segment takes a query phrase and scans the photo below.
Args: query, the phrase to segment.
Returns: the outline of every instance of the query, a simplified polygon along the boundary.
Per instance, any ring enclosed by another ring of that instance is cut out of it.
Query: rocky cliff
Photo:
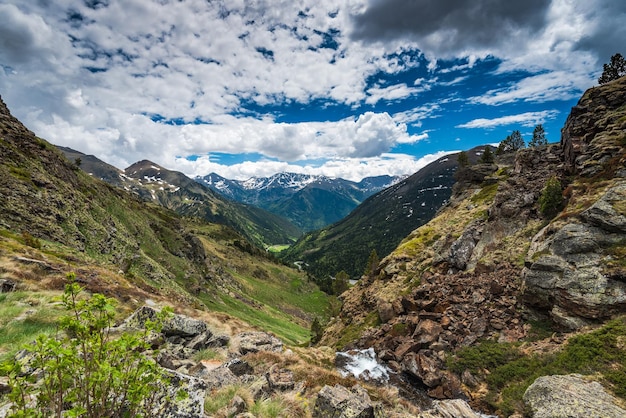
[[[436,398],[447,398],[469,393],[467,382],[474,377],[446,371],[450,356],[484,339],[513,344],[528,340],[532,321],[548,320],[555,331],[570,331],[586,325],[598,324],[626,311],[626,264],[626,84],[626,78],[587,91],[566,121],[559,144],[521,150],[513,158],[497,159],[497,166],[471,165],[455,187],[451,201],[432,221],[412,232],[380,265],[376,274],[362,279],[356,286],[342,295],[343,306],[340,314],[329,323],[321,343],[338,346],[374,347],[381,358],[395,370]],[[563,210],[552,219],[547,219],[541,209],[540,199],[549,178],[558,179],[563,189]]]

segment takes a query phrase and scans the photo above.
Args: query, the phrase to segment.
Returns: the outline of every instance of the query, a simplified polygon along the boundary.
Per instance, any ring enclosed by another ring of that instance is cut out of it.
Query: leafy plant
[[[142,353],[151,347],[148,342],[149,334],[159,330],[161,321],[172,311],[164,308],[157,321],[147,323],[144,331],[137,333],[126,333],[115,339],[109,330],[113,323],[115,301],[100,294],[95,294],[86,299],[80,296],[83,290],[76,282],[74,274],[70,272],[61,303],[69,313],[61,318],[56,335],[52,336],[41,335],[31,344],[26,347],[19,360],[15,359],[2,364],[2,372],[8,376],[11,389],[9,398],[13,403],[11,416],[28,417],[68,416],[72,417],[141,416],[141,411],[151,411],[158,400],[161,407],[166,407],[169,399],[157,399],[160,389],[168,380],[163,369]]]

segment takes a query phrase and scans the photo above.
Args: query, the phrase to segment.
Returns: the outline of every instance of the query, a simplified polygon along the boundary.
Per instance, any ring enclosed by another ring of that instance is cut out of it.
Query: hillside
[[[303,233],[298,228],[285,219],[254,206],[241,204],[225,199],[208,188],[201,185],[179,172],[168,170],[149,161],[141,161],[132,165],[125,170],[120,170],[102,161],[97,158],[66,147],[58,147],[69,161],[74,162],[79,161],[78,165],[83,171],[112,185],[134,193],[144,199],[161,205],[176,212],[180,215],[200,218],[210,222],[215,222],[230,226],[251,242],[262,248],[273,245],[293,242]]]
[[[449,198],[455,181],[453,176],[457,167],[457,155],[453,154],[442,158],[428,165],[413,175],[368,198],[346,217],[335,224],[306,234],[284,253],[281,257],[291,262],[303,261],[307,271],[319,279],[335,275],[343,270],[353,278],[359,278],[364,271],[370,253],[374,249],[381,258],[394,249],[407,233],[429,221],[437,211]],[[469,153],[471,160],[475,161],[482,148],[478,148]]]
[[[526,411],[535,402],[526,390],[537,377],[545,375],[580,373],[600,382],[625,400],[626,363],[623,341],[626,336],[626,168],[626,76],[618,80],[587,91],[567,119],[560,143],[518,151],[514,158],[499,159],[493,171],[477,165],[469,166],[464,185],[457,185],[449,203],[431,221],[410,233],[380,264],[373,276],[366,277],[342,295],[342,311],[327,327],[320,344],[338,347],[371,347],[392,368],[436,398],[467,396],[475,407],[505,416]],[[548,179],[558,179],[562,192],[556,191],[556,216],[547,212],[541,202]],[[557,389],[549,386],[544,393]]]
[[[225,196],[237,201],[258,206],[278,215],[288,219],[304,231],[308,231],[321,228],[336,222],[348,215],[351,211],[368,197],[399,181],[400,177],[385,176],[369,177],[357,183],[343,179],[332,179],[327,177],[292,173],[279,173],[270,177],[252,178],[244,181],[228,180],[214,173],[205,176],[196,178],[197,181]]]
[[[75,271],[88,290],[102,292],[120,299],[129,309],[149,299],[160,300],[182,309],[191,308],[226,312],[233,317],[239,317],[255,325],[271,329],[287,341],[300,344],[308,340],[310,324],[314,316],[329,316],[330,300],[298,272],[279,263],[228,226],[208,223],[200,219],[184,218],[160,205],[144,201],[134,194],[112,186],[80,170],[75,161],[69,162],[56,147],[37,137],[10,114],[4,103],[0,101],[0,175],[3,179],[0,185],[0,235],[1,279],[11,281],[18,289],[62,290],[65,273]],[[78,156],[87,168],[90,159]],[[190,183],[201,189],[200,185],[188,179]]]

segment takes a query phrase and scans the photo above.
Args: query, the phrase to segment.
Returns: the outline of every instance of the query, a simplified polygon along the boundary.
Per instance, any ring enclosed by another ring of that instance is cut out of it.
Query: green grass
[[[50,334],[56,330],[56,319],[62,312],[62,308],[58,306],[50,306],[51,295],[19,291],[4,294],[0,294],[0,362],[7,360],[24,346],[34,340],[39,334]]]
[[[293,322],[292,317],[273,308],[265,305],[260,309],[254,306],[247,304],[242,301],[226,295],[219,295],[220,302],[217,302],[200,294],[201,299],[210,309],[227,313],[263,330],[268,331],[273,333],[287,343],[297,345],[303,344],[310,339],[310,331],[308,328]]]
[[[484,204],[493,200],[496,194],[498,187],[499,183],[493,183],[495,184],[488,185],[482,188],[479,192],[472,196],[470,200],[476,204]]]
[[[235,396],[241,389],[241,385],[231,385],[220,389],[211,393],[211,395],[206,397],[204,405],[206,414],[210,415],[214,414],[221,409],[227,407]]]
[[[275,418],[284,416],[284,413],[286,408],[280,400],[276,399],[263,399],[257,401],[251,406],[250,411],[255,417],[264,418]]]
[[[464,370],[483,376],[487,382],[489,391],[485,400],[506,417],[514,412],[522,412],[524,408],[522,398],[526,389],[540,376],[575,373],[600,376],[601,381],[617,396],[626,400],[626,316],[611,321],[595,331],[571,337],[566,345],[558,352],[550,354],[526,356],[521,353],[517,344],[499,344],[493,341],[485,341],[473,347],[468,347],[457,352],[455,356],[449,358],[447,364],[450,369],[459,373]],[[537,325],[538,333],[546,333],[542,325]]]

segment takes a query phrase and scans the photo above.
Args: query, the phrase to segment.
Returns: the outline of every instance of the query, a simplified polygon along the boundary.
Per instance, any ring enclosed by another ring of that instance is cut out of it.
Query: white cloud
[[[480,18],[511,17],[514,26],[480,26],[480,21],[465,21],[459,11],[477,9],[469,2],[458,9],[445,10],[450,1],[426,2],[420,15],[450,16],[446,21],[414,19],[419,36],[368,43],[354,41],[350,35],[357,17],[379,2],[364,0],[323,0],[187,1],[109,0],[106,7],[89,8],[83,0],[30,1],[4,0],[0,6],[0,93],[14,114],[39,135],[53,142],[93,154],[121,168],[143,157],[176,169],[176,156],[203,155],[215,152],[235,153],[248,152],[293,162],[311,159],[345,159],[378,158],[400,144],[412,144],[436,135],[425,128],[414,134],[415,128],[441,116],[448,102],[461,99],[452,89],[438,102],[407,106],[400,113],[360,110],[352,117],[334,116],[328,121],[303,111],[298,122],[277,122],[286,107],[324,101],[354,109],[369,109],[385,101],[397,103],[443,87],[466,85],[477,60],[490,55],[502,61],[496,75],[527,69],[534,75],[509,84],[501,84],[463,104],[503,105],[520,101],[536,103],[573,99],[590,84],[599,66],[596,50],[605,38],[613,49],[624,32],[624,6],[608,0],[583,2],[534,0],[527,4],[502,3],[505,12],[488,10]],[[400,52],[420,48],[430,61],[428,71],[413,82],[393,76],[418,63],[405,60]],[[279,168],[281,163],[264,161],[258,165],[241,165],[241,169]],[[437,59],[460,59],[457,65],[437,71]],[[500,126],[504,120],[486,119],[464,123]],[[383,71],[386,83],[373,86],[371,77]],[[457,70],[459,76],[443,83],[436,78]],[[272,116],[263,115],[262,105],[276,106]],[[396,1],[400,11],[418,3]],[[526,13],[520,18],[508,12],[520,7]],[[154,122],[159,117],[185,126]],[[499,38],[483,37],[501,29]],[[385,14],[398,12],[393,8],[386,8]],[[363,166],[374,170],[374,161]],[[544,6],[538,11],[533,4]]]
[[[247,161],[239,164],[225,165],[212,161],[209,156],[203,156],[194,161],[180,158],[175,161],[176,169],[184,172],[191,177],[202,176],[214,172],[226,178],[244,180],[254,176],[258,177],[269,176],[278,172],[290,172],[307,174],[322,175],[333,178],[343,178],[357,182],[366,177],[382,175],[400,175],[413,174],[430,163],[450,153],[441,151],[436,153],[427,155],[417,159],[413,156],[401,154],[384,154],[378,157],[362,159],[356,158],[331,159],[320,165],[299,165],[276,161]]]
[[[516,124],[526,127],[531,127],[536,125],[545,123],[548,119],[553,119],[558,115],[559,111],[550,110],[539,112],[530,112],[514,115],[510,115],[493,119],[479,118],[457,126],[460,128],[492,128]]]

